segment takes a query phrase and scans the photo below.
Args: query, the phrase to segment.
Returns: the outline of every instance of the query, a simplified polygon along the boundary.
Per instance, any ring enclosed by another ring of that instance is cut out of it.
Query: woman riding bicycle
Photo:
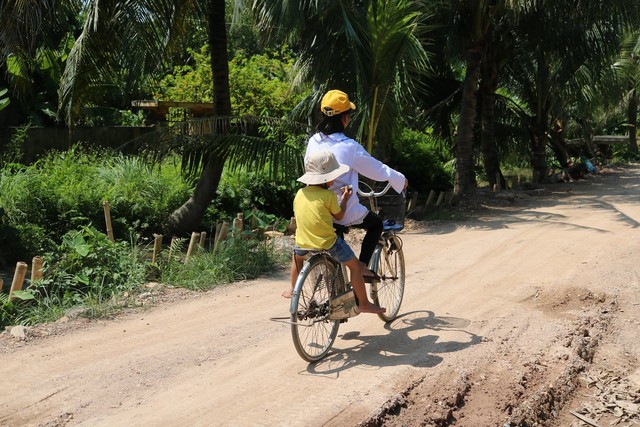
[[[359,174],[376,181],[389,181],[393,189],[399,193],[408,186],[408,182],[403,174],[389,167],[369,154],[358,142],[343,133],[351,120],[351,114],[356,108],[355,104],[350,101],[347,94],[338,90],[330,90],[323,97],[321,103],[322,120],[317,127],[317,132],[309,139],[306,152],[305,159],[312,153],[322,150],[327,150],[333,153],[340,164],[344,164],[350,167],[350,171],[336,179],[330,189],[340,196],[340,189],[345,186],[350,186],[357,194]],[[343,226],[366,229],[366,233],[362,242],[359,256],[359,260],[364,264],[365,276],[372,275],[367,266],[383,231],[383,224],[381,218],[375,213],[360,204],[357,197],[352,197],[348,201],[343,218],[334,222]]]

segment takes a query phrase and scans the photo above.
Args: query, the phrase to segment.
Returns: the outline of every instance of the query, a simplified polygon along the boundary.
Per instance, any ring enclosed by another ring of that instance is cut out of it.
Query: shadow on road
[[[374,369],[378,367],[404,365],[419,367],[432,367],[442,362],[444,354],[463,350],[482,341],[482,337],[464,330],[471,322],[466,319],[443,316],[439,317],[430,311],[414,311],[400,315],[394,321],[384,325],[384,329],[377,335],[362,335],[357,331],[350,331],[338,337],[330,354],[321,361],[309,364],[306,371],[300,373],[317,375],[338,376],[344,370],[356,368]],[[461,337],[458,339],[441,340],[443,335]],[[425,331],[433,332],[424,336]]]

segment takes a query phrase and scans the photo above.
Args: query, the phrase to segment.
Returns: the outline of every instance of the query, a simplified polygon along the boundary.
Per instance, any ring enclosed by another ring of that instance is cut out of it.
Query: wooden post
[[[429,194],[426,204],[427,208],[428,207],[433,205],[436,198],[437,193],[436,191],[432,189]]]
[[[289,224],[287,227],[287,234],[291,234],[291,235],[295,234],[297,226],[297,225],[295,217],[291,217]]]
[[[445,203],[446,205],[450,205],[452,202],[454,194],[453,191],[447,191],[445,197]]]
[[[10,302],[14,299],[13,297],[13,293],[22,289],[23,284],[26,274],[28,266],[25,262],[18,262],[16,265],[16,269],[14,275],[10,291],[9,298]]]
[[[233,236],[235,237],[239,237],[242,233],[244,226],[243,217],[243,213],[238,213],[236,217],[233,222]]]
[[[173,256],[174,247],[176,243],[177,239],[177,237],[173,236],[175,237],[172,237],[169,249],[169,254],[168,256],[169,260],[172,260]]]
[[[115,242],[113,233],[111,217],[110,212],[109,201],[105,200],[103,203],[104,212],[106,225],[107,233],[108,236],[112,242]]]
[[[445,196],[445,192],[440,192],[440,193],[437,200],[436,205],[437,206],[441,206],[444,201]]]
[[[220,242],[227,239],[229,224],[226,220],[222,225],[220,229],[220,232],[215,242],[214,243],[214,252],[218,247]]]
[[[214,250],[216,245],[219,239],[220,234],[222,227],[222,223],[218,223],[216,224],[216,228],[215,235],[213,240],[214,246]]]
[[[199,237],[200,239],[199,233],[193,231],[191,237],[190,241],[185,259],[186,263],[195,250],[199,241]]]
[[[501,179],[501,177],[500,172],[496,172],[496,183],[497,191],[498,191],[502,190]]]
[[[206,241],[207,233],[206,231],[202,231],[200,234],[199,245],[200,248],[205,249],[205,245]]]
[[[31,281],[32,283],[42,278],[43,274],[43,258],[40,256],[35,256],[32,260],[31,277]]]
[[[158,259],[160,253],[162,249],[162,242],[163,236],[159,234],[153,234],[154,238],[154,245],[152,259],[152,263],[156,263]]]
[[[257,226],[257,213],[258,209],[255,207],[253,207],[252,212],[252,216],[250,222],[250,228],[253,232]]]
[[[409,201],[407,208],[407,212],[411,212],[415,207],[417,203],[418,197],[418,193],[416,192],[414,192],[412,197]]]

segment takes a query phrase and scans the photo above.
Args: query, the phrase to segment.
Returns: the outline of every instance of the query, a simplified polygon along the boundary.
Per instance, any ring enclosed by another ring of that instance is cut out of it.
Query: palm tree
[[[68,52],[68,37],[76,28],[76,17],[80,9],[81,0],[69,0],[62,2],[51,0],[44,0],[36,2],[21,0],[1,0],[0,5],[0,87],[10,88],[9,97],[15,101],[11,106],[15,111],[22,110],[18,115],[22,117],[21,121],[27,121],[25,115],[32,111],[35,103],[52,104],[54,110],[57,103],[56,89],[42,86],[56,85],[61,71],[61,65]]]
[[[637,128],[639,95],[640,87],[640,38],[638,30],[629,32],[623,39],[619,59],[615,62],[614,67],[617,76],[621,79],[624,90],[624,98],[627,104],[627,125],[629,138],[628,145],[628,150],[632,157],[637,159],[639,156],[637,141]]]
[[[604,2],[599,1],[582,4],[579,8],[573,7],[564,2],[541,0],[518,3],[518,19],[515,29],[516,39],[515,55],[507,67],[511,86],[526,103],[529,111],[526,124],[531,134],[532,155],[531,162],[535,181],[540,182],[546,179],[548,168],[546,150],[549,131],[558,118],[562,117],[565,104],[571,95],[571,83],[581,68],[586,65],[597,75],[598,70],[605,66],[610,56],[617,48],[617,36],[628,26],[637,22],[640,9],[635,3],[622,0]]]
[[[211,60],[214,113],[216,117],[230,117],[232,113],[228,79],[226,0],[142,0],[134,2],[118,0],[76,0],[35,2],[39,8],[24,0],[7,0],[0,5],[1,16],[6,25],[0,26],[3,56],[26,51],[43,35],[43,24],[48,22],[64,8],[76,7],[75,14],[85,19],[69,54],[59,88],[59,117],[72,126],[84,106],[98,103],[116,89],[130,96],[141,88],[143,80],[162,71],[163,61],[189,32],[194,19],[200,19],[207,23]],[[216,120],[213,125],[205,126],[209,136],[194,136],[201,144],[190,144],[191,151],[182,148],[186,170],[199,176],[193,196],[170,216],[169,229],[177,234],[184,234],[198,226],[206,208],[214,196],[227,158],[219,147],[230,149],[231,145],[221,143],[221,137],[231,128],[227,120]],[[120,86],[109,82],[122,82]],[[167,132],[160,139],[172,134]],[[193,126],[197,130],[203,127]]]
[[[376,0],[367,2],[353,1],[333,1],[321,4],[315,1],[255,0],[254,9],[259,27],[268,40],[277,31],[285,34],[300,53],[295,69],[298,81],[313,83],[318,90],[308,99],[307,107],[301,110],[302,114],[309,116],[313,110],[308,105],[316,106],[325,87],[340,88],[354,95],[358,105],[356,116],[357,139],[364,141],[369,152],[375,149],[384,157],[390,143],[394,127],[400,118],[402,106],[415,104],[415,95],[422,87],[423,77],[428,67],[428,56],[422,44],[427,29],[423,22],[428,15],[418,2],[403,0],[388,1]]]

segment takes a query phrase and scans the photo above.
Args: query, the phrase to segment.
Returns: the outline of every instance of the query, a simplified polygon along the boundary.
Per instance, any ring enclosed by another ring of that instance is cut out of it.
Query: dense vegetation
[[[75,293],[99,301],[133,289],[150,274],[170,274],[177,283],[180,263],[150,268],[137,253],[154,232],[186,238],[192,230],[212,230],[218,222],[257,208],[262,219],[285,221],[291,214],[290,201],[297,185],[305,139],[316,119],[318,99],[328,87],[347,90],[358,106],[350,131],[368,150],[408,176],[412,190],[426,196],[430,190],[453,190],[458,200],[470,195],[480,185],[506,185],[505,175],[513,168],[527,168],[533,181],[546,182],[551,168],[567,169],[582,159],[637,159],[637,89],[640,82],[640,4],[626,0],[575,2],[566,1],[440,0],[434,1],[382,0],[330,2],[263,0],[248,2],[237,0],[143,0],[138,2],[80,0],[0,1],[0,126],[15,126],[9,139],[0,141],[0,267],[46,253],[48,277],[25,298],[46,295],[68,305]],[[170,111],[170,118],[183,117],[148,137],[137,157],[89,149],[96,141],[49,154],[31,163],[22,154],[29,141],[29,127],[144,125],[144,112],[131,110],[131,100],[148,99],[211,103],[214,117],[189,121],[190,111]],[[104,240],[103,204],[109,199],[118,244]],[[628,135],[626,143],[602,151],[592,140],[598,134]],[[12,319],[22,318],[14,303],[0,299]],[[258,246],[237,241],[228,250],[258,251]],[[252,272],[226,275],[227,280]]]

